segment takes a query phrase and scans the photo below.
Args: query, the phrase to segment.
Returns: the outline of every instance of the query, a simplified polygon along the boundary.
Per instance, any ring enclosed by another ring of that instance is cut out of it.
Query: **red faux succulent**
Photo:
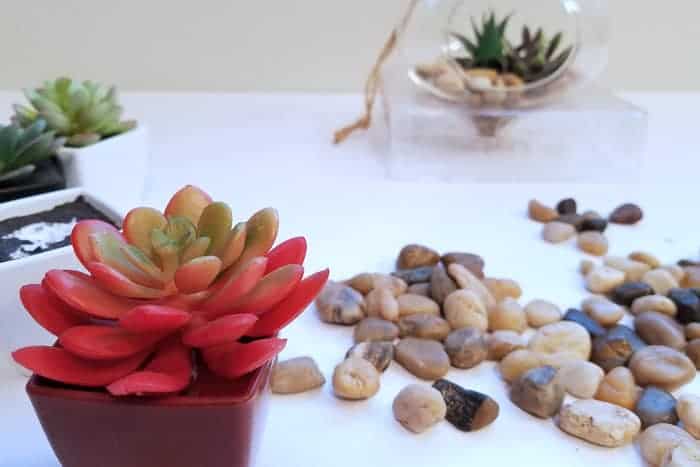
[[[278,332],[303,312],[328,280],[328,269],[302,279],[306,245],[304,237],[292,238],[272,248],[278,232],[277,212],[270,208],[257,212],[246,221],[233,226],[231,210],[225,203],[214,202],[204,191],[189,185],[174,195],[163,213],[151,208],[136,208],[125,217],[122,232],[102,221],[83,221],[75,226],[71,238],[74,252],[89,274],[70,270],[48,271],[41,284],[25,285],[19,293],[25,308],[40,325],[58,337],[58,345],[27,347],[12,353],[16,361],[40,376],[70,385],[105,388],[113,395],[161,395],[181,392],[193,382],[197,365],[203,364],[213,373],[225,379],[235,379],[262,366],[283,349],[286,341],[277,337]]]

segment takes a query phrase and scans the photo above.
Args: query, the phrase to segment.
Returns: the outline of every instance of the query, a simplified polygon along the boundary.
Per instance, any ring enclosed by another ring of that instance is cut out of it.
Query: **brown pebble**
[[[398,324],[401,338],[408,337],[414,337],[439,341],[443,341],[447,337],[451,330],[451,328],[447,321],[439,316],[421,313],[407,316],[401,318]]]
[[[328,281],[326,285],[315,301],[320,318],[325,322],[336,324],[350,325],[354,325],[365,317],[365,304],[362,295],[350,287],[340,283]]]
[[[429,282],[425,283],[418,283],[410,285],[407,290],[407,293],[410,294],[426,296],[426,297],[431,298],[431,287]]]
[[[637,204],[627,203],[616,208],[609,216],[609,221],[613,223],[627,225],[632,225],[638,223],[643,217],[643,213],[641,209]]]
[[[646,343],[653,345],[664,345],[681,351],[686,345],[686,341],[683,327],[667,315],[656,312],[650,311],[639,314],[634,321],[635,331]]]
[[[583,232],[578,235],[577,244],[581,250],[589,254],[597,256],[601,256],[606,255],[609,247],[607,238],[602,233],[595,231],[586,231],[588,232]]]
[[[293,394],[300,393],[312,390],[325,385],[325,379],[314,360],[310,357],[299,357],[276,363],[271,373],[270,382],[271,392],[278,394]]]
[[[493,331],[504,330],[509,330],[521,333],[527,329],[527,317],[521,305],[514,298],[506,298],[494,307],[490,309],[488,314],[489,330]]]
[[[635,299],[632,304],[630,310],[632,314],[637,315],[641,314],[642,312],[651,311],[659,312],[672,317],[677,314],[677,307],[675,303],[667,297],[660,295],[649,295]]]
[[[689,288],[700,288],[700,267],[696,266],[694,267],[688,267],[684,268],[686,274],[682,282],[682,287]]]
[[[447,408],[441,393],[435,389],[424,385],[412,384],[401,390],[394,400],[392,408],[395,419],[408,430],[414,433],[422,433],[445,418]]]
[[[640,394],[640,389],[636,386],[634,376],[628,368],[624,367],[616,367],[609,372],[603,379],[599,386],[594,398],[598,400],[614,404],[630,410],[634,410]]]
[[[553,221],[544,225],[542,233],[542,237],[546,242],[553,243],[561,243],[570,239],[576,235],[576,231],[575,227],[569,224],[557,221]]]
[[[433,266],[418,267],[420,268],[398,270],[392,273],[391,275],[399,278],[405,282],[409,286],[416,283],[424,283],[429,281],[432,274]]]
[[[497,402],[487,395],[474,391],[465,389],[447,380],[442,379],[434,382],[433,387],[440,392],[447,406],[446,419],[454,426],[461,431],[469,432],[479,430],[489,425],[495,421],[499,414],[499,406]]]
[[[625,280],[629,282],[634,282],[641,281],[643,275],[651,269],[649,265],[643,262],[633,260],[628,258],[615,256],[608,256],[604,258],[604,265],[624,272],[626,276]]]
[[[540,353],[527,349],[520,349],[512,352],[505,356],[500,363],[499,368],[501,374],[504,380],[508,382],[513,382],[528,370],[542,366],[543,362],[543,359]]]
[[[522,375],[514,382],[510,392],[510,397],[514,404],[525,411],[540,418],[549,418],[555,415],[559,410],[563,402],[565,395],[564,388],[556,377],[558,371],[554,368],[549,366],[545,366],[529,370]]]
[[[672,274],[665,270],[661,269],[654,269],[644,274],[642,281],[651,286],[655,293],[659,295],[667,295],[671,289],[678,288],[679,284],[673,276]]]
[[[381,318],[385,320],[394,322],[398,320],[399,316],[399,306],[398,302],[391,291],[389,289],[379,288],[371,291],[366,295],[365,299],[367,314],[369,317]]]
[[[394,347],[393,343],[384,341],[377,341],[373,342],[363,342],[356,344],[347,351],[345,358],[357,357],[365,359],[373,365],[378,371],[383,372],[387,369],[394,357]]]
[[[695,365],[696,369],[700,369],[700,337],[689,342],[685,350],[687,356],[692,362]]]
[[[612,292],[617,287],[621,285],[625,282],[625,273],[616,269],[605,266],[597,266],[585,276],[587,290],[595,294],[606,294]]]
[[[619,325],[612,328],[603,336],[594,339],[591,360],[607,371],[617,367],[626,365],[633,354],[637,351],[646,346],[643,340],[635,333],[633,329],[623,325]]]
[[[661,466],[665,456],[676,447],[687,444],[695,444],[695,440],[686,432],[682,429],[674,425],[662,423],[651,426],[643,431],[638,438],[638,442],[642,456],[651,466]],[[695,467],[691,464],[683,467]]]
[[[487,336],[487,347],[488,351],[487,355],[487,359],[491,361],[500,361],[513,351],[526,348],[526,344],[522,336],[514,331],[497,331]]]
[[[482,257],[472,253],[453,252],[443,255],[441,259],[444,266],[448,268],[450,264],[456,263],[460,264],[469,270],[473,274],[480,279],[483,279],[485,263]]]
[[[696,368],[692,361],[685,355],[669,347],[652,345],[644,348],[634,353],[629,363],[629,368],[633,372],[636,382],[642,386],[651,385],[657,386],[668,391],[673,391],[692,380],[696,374]]]
[[[430,288],[430,297],[436,302],[441,305],[443,304],[448,295],[457,290],[457,285],[444,268],[438,266],[433,269],[433,273],[431,277]]]
[[[556,210],[548,206],[547,206],[535,199],[532,199],[528,204],[528,214],[531,219],[537,222],[543,223],[547,223],[556,220],[560,214]]]
[[[495,300],[499,302],[507,298],[519,299],[522,294],[522,290],[519,284],[515,281],[511,279],[489,278],[484,278],[483,282],[491,293]]]
[[[452,366],[463,369],[471,368],[479,364],[486,359],[488,352],[485,336],[480,330],[472,328],[465,328],[454,331],[448,335],[445,341],[445,349],[450,359]]]
[[[370,341],[392,341],[399,336],[399,328],[392,322],[376,318],[369,317],[364,319],[358,323],[354,330],[354,340],[356,343]]]
[[[632,260],[641,262],[648,265],[651,269],[655,269],[661,266],[661,261],[657,257],[650,253],[642,251],[634,251],[628,255],[628,258]]]
[[[471,290],[476,293],[487,308],[493,307],[496,303],[495,299],[483,282],[466,268],[459,264],[453,263],[448,268],[448,273],[455,281],[460,289]]]
[[[593,296],[586,299],[582,303],[582,310],[602,326],[609,327],[616,325],[624,316],[625,312],[624,308],[611,301],[604,297],[597,296]]]
[[[366,295],[376,288],[382,288],[390,290],[395,297],[405,292],[407,288],[407,284],[401,279],[392,275],[376,273],[361,273],[346,281],[345,284],[351,287],[363,295]]]
[[[409,337],[401,340],[395,347],[395,360],[408,371],[418,378],[429,380],[435,380],[441,378],[446,375],[450,367],[450,360],[442,345],[435,341]]]
[[[413,314],[425,313],[427,314],[440,315],[440,308],[438,304],[429,298],[420,295],[404,294],[397,297],[397,299],[399,306],[399,315],[402,317]]]
[[[440,255],[434,250],[426,246],[414,244],[410,244],[402,248],[399,254],[396,265],[397,269],[412,269],[427,266],[435,266],[440,260]]]
[[[700,323],[690,323],[685,326],[685,330],[686,338],[690,341],[700,338]]]
[[[536,299],[531,301],[525,306],[524,311],[526,315],[528,326],[535,328],[539,328],[544,326],[561,320],[562,316],[561,310],[558,306],[548,301]]]
[[[379,373],[373,365],[365,359],[356,357],[352,357],[345,360],[335,367],[333,378],[333,388],[336,396],[343,399],[354,400],[360,400],[367,399],[375,395],[379,391],[380,385],[380,377]]]
[[[457,290],[448,296],[444,303],[443,310],[445,317],[453,330],[468,327],[476,328],[482,331],[487,331],[489,322],[487,310],[481,300],[476,293],[470,290]]]

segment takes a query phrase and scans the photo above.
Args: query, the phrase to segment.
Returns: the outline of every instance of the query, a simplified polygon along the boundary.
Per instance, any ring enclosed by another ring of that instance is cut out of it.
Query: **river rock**
[[[443,255],[441,260],[446,269],[451,264],[455,263],[460,264],[469,270],[477,277],[481,279],[485,276],[483,271],[485,264],[483,258],[476,254],[459,252],[452,252]]]
[[[624,317],[625,313],[624,308],[604,297],[598,296],[593,296],[586,299],[582,302],[582,310],[600,325],[607,328],[614,326]]]
[[[604,371],[596,365],[587,361],[576,361],[560,368],[557,376],[565,391],[577,398],[584,399],[589,399],[593,398],[597,391],[599,386],[605,375]]]
[[[633,374],[628,368],[621,366],[613,369],[603,378],[594,397],[595,399],[617,405],[630,410],[634,409],[639,398],[640,394],[639,388],[636,386]]]
[[[381,341],[377,341],[373,342],[361,342],[356,344],[348,350],[345,357],[346,359],[354,357],[363,358],[372,364],[378,371],[383,372],[387,369],[394,357],[394,346],[391,342]]]
[[[446,419],[459,430],[467,432],[476,431],[488,426],[496,420],[499,414],[499,406],[497,402],[487,395],[474,391],[465,389],[458,385],[444,379],[440,379],[433,384],[434,388],[441,393],[444,400],[447,406]]]
[[[569,321],[563,321],[547,325],[541,328],[534,334],[529,343],[528,347],[532,350],[536,352],[551,354],[562,352],[569,352],[577,355],[583,360],[588,360],[591,354],[591,339],[589,333],[579,324]]]
[[[319,369],[315,361],[310,357],[298,357],[276,363],[271,373],[270,382],[271,392],[278,394],[293,394],[300,393],[312,390],[325,385],[325,378]]]
[[[489,317],[486,308],[480,298],[475,292],[468,290],[456,290],[445,299],[443,309],[445,317],[453,330],[468,327],[478,329],[485,332],[488,328],[489,324]]]
[[[700,322],[700,298],[694,293],[692,289],[684,289],[676,288],[669,291],[668,296],[675,304],[677,308],[677,320],[683,324],[688,324],[694,322]]]
[[[473,291],[478,295],[484,305],[489,309],[496,305],[495,299],[488,289],[480,279],[463,266],[454,262],[448,268],[448,273],[456,282],[459,288]]]
[[[579,310],[573,309],[568,309],[563,318],[563,321],[568,321],[576,323],[580,325],[586,329],[592,337],[599,337],[606,334],[606,330],[596,321],[587,314]]]
[[[638,205],[631,203],[626,203],[619,206],[610,214],[609,219],[610,222],[618,224],[631,225],[638,223],[643,217],[643,213],[641,209]]]
[[[514,298],[506,298],[489,310],[488,317],[489,327],[490,331],[509,330],[521,333],[527,329],[527,317],[521,305]]]
[[[447,337],[451,330],[450,325],[442,318],[438,316],[429,314],[414,314],[401,318],[398,327],[399,327],[400,337],[414,337],[439,341],[443,341]]]
[[[565,392],[563,387],[556,378],[557,370],[549,366],[543,366],[529,370],[522,375],[514,382],[510,392],[510,397],[513,403],[523,410],[531,414],[541,418],[550,418],[558,412],[564,400]]]
[[[365,297],[367,315],[371,317],[384,319],[388,321],[395,322],[399,319],[399,305],[397,300],[391,290],[384,288],[378,288],[370,291]]]
[[[457,285],[449,275],[445,269],[437,265],[433,270],[430,283],[430,291],[432,299],[441,305],[442,305],[447,297],[452,293],[457,290]]]
[[[464,328],[451,332],[445,341],[445,349],[450,359],[452,365],[457,368],[466,369],[471,368],[479,364],[487,358],[488,352],[485,335],[479,330],[474,328]]]
[[[326,285],[315,301],[320,318],[325,322],[336,324],[350,325],[354,325],[365,317],[365,305],[363,297],[360,293],[348,286],[337,282],[328,281]]]
[[[440,255],[435,250],[422,245],[412,244],[403,247],[399,254],[397,261],[397,269],[413,269],[426,266],[435,266],[440,260]]]
[[[606,294],[613,291],[617,287],[621,285],[625,282],[625,273],[616,269],[605,266],[599,266],[592,269],[586,276],[586,288],[591,292],[595,294]]]
[[[677,313],[677,308],[674,302],[667,297],[660,295],[648,295],[650,296],[645,296],[635,299],[631,306],[630,310],[632,314],[637,315],[647,311],[653,311],[674,317]]]
[[[639,281],[637,282],[626,282],[612,290],[612,300],[616,303],[629,307],[638,298],[654,294],[655,293],[651,286],[644,282]]]
[[[676,411],[687,432],[697,439],[700,439],[700,395],[685,394],[679,398],[676,407]]]
[[[396,324],[382,319],[369,317],[364,319],[358,323],[354,330],[354,339],[356,343],[368,341],[392,341],[399,336],[399,329]]]
[[[399,316],[403,317],[414,314],[430,314],[438,316],[440,315],[440,307],[436,302],[431,299],[420,295],[404,294],[397,297],[399,308]]]
[[[534,199],[529,202],[528,207],[528,214],[531,219],[537,222],[543,223],[547,223],[556,220],[560,214],[556,210],[548,206],[547,206],[535,199]]]
[[[684,328],[672,318],[666,315],[656,312],[650,311],[639,314],[635,319],[634,324],[636,333],[647,343],[653,345],[664,345],[679,350],[685,349],[686,341]]]
[[[614,368],[626,365],[629,360],[635,352],[646,346],[646,343],[629,327],[623,325],[619,325],[610,329],[604,336],[596,338],[593,342],[593,346],[591,360],[598,365],[602,367],[605,371],[609,371]]]
[[[685,350],[687,356],[695,366],[698,369],[700,369],[700,339],[695,339],[690,341],[687,346]]]
[[[623,257],[611,256],[604,257],[604,265],[621,271],[625,273],[625,280],[631,282],[636,282],[641,281],[643,275],[651,269],[651,268],[648,264]]]
[[[432,276],[433,266],[418,267],[420,268],[398,270],[392,273],[392,275],[401,279],[409,286],[418,283],[422,283],[429,282]]]
[[[543,300],[537,299],[531,301],[526,305],[524,310],[526,315],[527,323],[531,328],[540,328],[545,325],[561,321],[562,315],[560,308],[556,305],[550,302]]]
[[[668,452],[680,445],[687,444],[692,445],[698,443],[686,431],[676,426],[669,424],[662,423],[651,426],[643,431],[638,439],[639,446],[642,456],[646,462],[653,466],[660,466]]]
[[[670,290],[679,287],[679,283],[670,272],[662,269],[653,269],[645,274],[642,279],[642,281],[650,285],[656,294],[663,295],[667,295]]]
[[[409,337],[401,340],[395,347],[395,360],[408,371],[419,378],[427,380],[435,380],[441,378],[446,375],[450,367],[450,360],[442,345],[435,341]]]
[[[497,278],[484,278],[483,282],[497,302],[500,302],[506,298],[517,299],[522,295],[522,290],[519,284],[515,281],[511,279]]]
[[[635,412],[640,418],[644,428],[660,423],[666,423],[675,424],[679,421],[676,412],[676,406],[677,402],[674,396],[668,392],[656,387],[650,386],[643,390],[635,408]]]
[[[513,351],[520,349],[524,349],[526,347],[526,343],[521,335],[513,331],[497,331],[487,336],[487,359],[493,361],[500,361]]]
[[[653,385],[672,391],[691,381],[696,376],[696,369],[692,361],[685,355],[669,347],[655,345],[646,347],[634,353],[628,365],[635,377],[636,382],[642,386]]]
[[[417,283],[410,285],[407,289],[407,293],[410,294],[421,295],[430,298],[432,297],[430,283],[426,282],[427,283]]]
[[[640,431],[641,424],[638,416],[626,409],[609,403],[593,400],[580,400],[564,406],[560,412],[558,425],[565,432],[596,445],[607,447],[618,447],[630,443]]]
[[[333,376],[333,387],[335,395],[340,398],[350,400],[360,400],[367,399],[375,395],[379,391],[380,383],[380,374],[372,364],[363,358],[352,357],[345,360],[336,367]]]
[[[414,433],[422,433],[445,418],[447,407],[441,393],[435,389],[425,385],[411,384],[400,391],[394,400],[392,408],[395,419],[408,430]]]

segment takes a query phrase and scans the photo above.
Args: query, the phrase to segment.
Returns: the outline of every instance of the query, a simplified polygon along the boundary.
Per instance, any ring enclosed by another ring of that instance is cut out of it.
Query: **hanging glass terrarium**
[[[375,118],[388,144],[384,146],[390,174],[397,177],[495,181],[516,180],[604,180],[607,176],[632,175],[638,170],[646,123],[644,113],[595,86],[607,62],[608,27],[607,2],[603,0],[536,0],[526,3],[514,0],[410,0],[402,17],[384,47],[367,83],[366,93],[367,115],[355,124],[338,132],[336,140],[341,141],[357,128],[369,128],[375,99],[382,98],[382,104],[375,113],[383,112],[384,119]]]

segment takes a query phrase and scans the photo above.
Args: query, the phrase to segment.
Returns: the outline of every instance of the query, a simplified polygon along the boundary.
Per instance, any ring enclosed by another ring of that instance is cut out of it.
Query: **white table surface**
[[[539,240],[540,226],[525,219],[525,205],[532,196],[552,203],[565,196],[575,196],[583,208],[606,212],[621,202],[634,201],[643,206],[647,217],[639,227],[610,227],[611,254],[625,254],[634,249],[648,249],[670,263],[682,257],[697,257],[700,245],[697,176],[700,168],[694,112],[700,102],[700,94],[633,94],[626,97],[650,111],[649,149],[640,185],[471,185],[419,184],[383,180],[381,164],[368,155],[363,138],[355,138],[341,149],[329,146],[331,130],[354,116],[361,103],[357,96],[166,94],[134,94],[123,96],[126,107],[150,128],[153,151],[145,205],[162,206],[172,192],[188,182],[200,185],[218,199],[229,201],[237,218],[245,218],[256,209],[270,205],[279,208],[281,220],[280,238],[303,234],[309,240],[308,271],[329,266],[336,280],[363,271],[390,271],[399,247],[415,241],[442,250],[474,251],[485,257],[487,275],[516,278],[524,289],[523,303],[532,298],[547,298],[563,307],[576,306],[585,295],[577,268],[582,255],[573,245],[551,246]],[[598,448],[562,434],[551,421],[536,420],[513,406],[493,364],[487,362],[472,370],[452,370],[447,377],[463,386],[488,393],[500,403],[502,413],[493,425],[477,433],[464,434],[444,422],[421,436],[410,435],[393,420],[390,403],[402,386],[418,381],[395,363],[383,374],[379,395],[366,402],[342,402],[333,397],[330,385],[303,395],[272,398],[267,428],[256,466],[261,467],[322,467],[458,465],[510,466],[516,464],[549,466],[644,465],[634,446],[613,450]],[[58,465],[24,393],[24,380],[0,358],[0,467],[48,467]],[[328,379],[351,343],[351,329],[321,324],[311,309],[285,331],[290,341],[281,358],[313,355]],[[15,93],[0,93],[0,109],[17,100]],[[699,378],[679,392],[700,393]]]

